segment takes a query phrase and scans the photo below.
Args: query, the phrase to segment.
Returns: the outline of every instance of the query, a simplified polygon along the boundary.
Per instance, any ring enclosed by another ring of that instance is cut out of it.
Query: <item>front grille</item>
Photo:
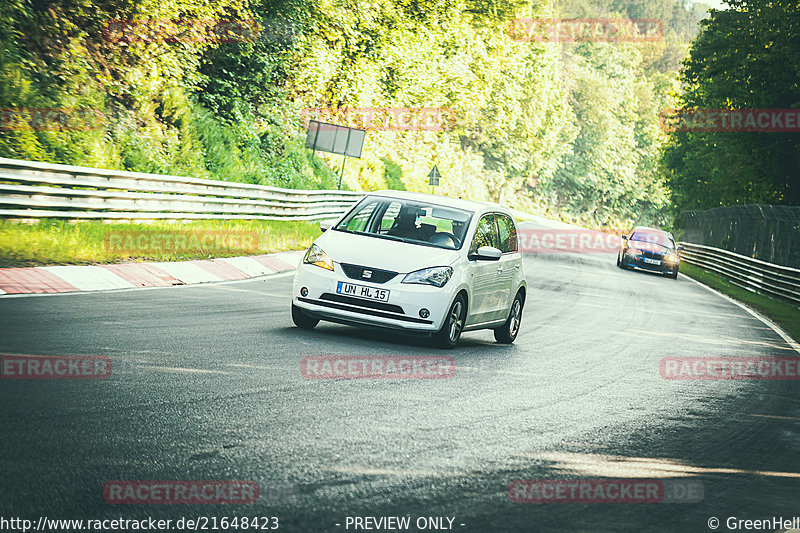
[[[301,297],[297,297],[299,301],[315,305],[358,313],[375,317],[387,318],[395,320],[428,325],[433,324],[432,320],[403,315],[399,315],[394,313],[389,313],[374,309],[357,307],[332,301],[324,301],[325,295],[318,300]],[[328,320],[339,321],[334,318],[328,318]],[[337,296],[328,294],[328,296]]]
[[[356,298],[338,294],[328,293],[323,293],[319,299],[343,303],[350,305],[375,309],[401,314],[405,314],[403,308],[399,306],[383,302]]]
[[[644,250],[646,251],[643,251],[642,257],[660,260],[663,260],[664,256],[664,254],[660,252],[656,252],[650,251]]]
[[[352,279],[356,279],[373,283],[380,284],[387,282],[399,274],[397,272],[350,264],[341,263],[341,267],[347,276]],[[364,277],[364,273],[365,271],[369,272],[368,277]]]

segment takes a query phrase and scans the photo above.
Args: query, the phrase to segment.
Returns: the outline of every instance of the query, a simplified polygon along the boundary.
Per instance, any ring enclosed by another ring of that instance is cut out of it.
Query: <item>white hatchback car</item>
[[[526,286],[514,217],[503,207],[419,193],[382,191],[368,194],[328,229],[321,224],[324,232],[310,247],[296,271],[293,286],[292,319],[299,328],[311,329],[321,320],[361,326],[376,326],[432,335],[438,345],[449,349],[456,345],[463,331],[492,328],[497,342],[512,343],[518,334],[526,295]]]

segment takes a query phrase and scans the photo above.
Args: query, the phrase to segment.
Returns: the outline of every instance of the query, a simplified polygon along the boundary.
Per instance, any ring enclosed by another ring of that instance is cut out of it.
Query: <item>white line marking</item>
[[[196,264],[188,262],[159,262],[150,264],[166,272],[175,278],[187,284],[207,283],[210,282],[223,281],[221,278],[202,268]]]
[[[95,291],[126,288],[135,288],[134,285],[107,269],[97,266],[71,266],[60,266],[38,267],[41,269],[47,271],[81,291]]]
[[[305,251],[289,251],[285,252],[280,252],[269,255],[278,259],[279,259],[295,268],[300,264],[300,262],[305,254]]]
[[[736,305],[766,325],[776,333],[793,349],[800,355],[800,345],[789,336],[782,328],[766,317],[742,303],[686,275],[684,277],[724,299]]]
[[[42,293],[10,294],[2,295],[2,299],[29,297],[39,297],[62,296],[79,295],[102,292],[108,292],[119,293],[137,291],[162,290],[178,290],[205,287],[209,287],[255,281],[265,281],[269,279],[273,279],[286,277],[294,275],[294,271],[287,271],[282,273],[239,280],[232,280],[201,284],[196,284],[180,285],[160,287],[135,287],[127,289],[119,289],[111,291],[77,291],[58,293]]]
[[[800,478],[800,473],[793,472],[750,470],[727,467],[695,466],[686,464],[681,460],[667,458],[633,457],[599,454],[586,454],[571,452],[561,452],[542,451],[521,453],[520,456],[553,462],[557,470],[567,470],[572,473],[587,477],[632,478],[666,478],[699,476],[711,474],[735,474],[754,475],[794,479]]]
[[[274,365],[269,366],[257,365],[238,363],[230,363],[226,366],[229,366],[239,368],[255,369],[264,370],[273,370],[277,368],[283,369],[287,368],[286,367]]]
[[[206,374],[227,374],[227,372],[217,370],[201,369],[192,368],[174,367],[169,367],[153,365],[133,365],[137,368],[141,369],[156,370],[154,371],[176,372],[197,373]]]
[[[331,466],[323,469],[325,470],[340,473],[362,475],[383,475],[434,477],[482,477],[482,474],[470,472],[460,472],[414,469],[403,469],[375,468],[352,466]]]
[[[230,292],[243,292],[252,293],[260,296],[276,298],[285,298],[292,295],[288,294],[277,294],[264,292],[260,290],[245,289],[241,289],[218,286],[221,284],[214,284],[209,287],[214,288],[220,290],[224,290]]]
[[[238,269],[251,277],[266,275],[276,272],[272,269],[249,257],[232,257],[230,258],[225,258],[217,259],[214,261],[226,263]]]

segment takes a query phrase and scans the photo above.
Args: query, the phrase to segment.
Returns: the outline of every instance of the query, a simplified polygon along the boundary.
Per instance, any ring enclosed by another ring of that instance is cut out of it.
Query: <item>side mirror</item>
[[[677,247],[677,251],[683,251],[685,249],[683,245],[678,245]]]
[[[502,251],[494,247],[488,246],[482,246],[477,249],[477,251],[469,256],[469,260],[480,260],[495,261],[499,260],[502,255]]]
[[[622,234],[620,237],[621,239],[626,241],[628,240],[628,236],[626,234]]]
[[[319,223],[320,229],[320,231],[324,233],[326,231],[332,227],[332,222],[330,221],[322,221]]]

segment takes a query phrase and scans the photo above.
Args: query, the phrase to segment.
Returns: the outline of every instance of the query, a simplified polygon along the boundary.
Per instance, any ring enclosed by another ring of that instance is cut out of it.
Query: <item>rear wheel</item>
[[[494,329],[494,336],[497,342],[507,344],[513,343],[519,331],[521,323],[523,305],[522,300],[522,296],[519,292],[515,298],[510,310],[507,320],[501,327]]]
[[[459,295],[455,300],[446,316],[441,329],[434,336],[434,340],[435,344],[442,348],[451,349],[456,346],[463,330],[466,313],[466,305],[463,295]]]
[[[291,307],[291,311],[292,319],[295,325],[300,328],[309,330],[314,328],[319,322],[319,319],[313,318],[307,315],[298,307],[293,303]]]

